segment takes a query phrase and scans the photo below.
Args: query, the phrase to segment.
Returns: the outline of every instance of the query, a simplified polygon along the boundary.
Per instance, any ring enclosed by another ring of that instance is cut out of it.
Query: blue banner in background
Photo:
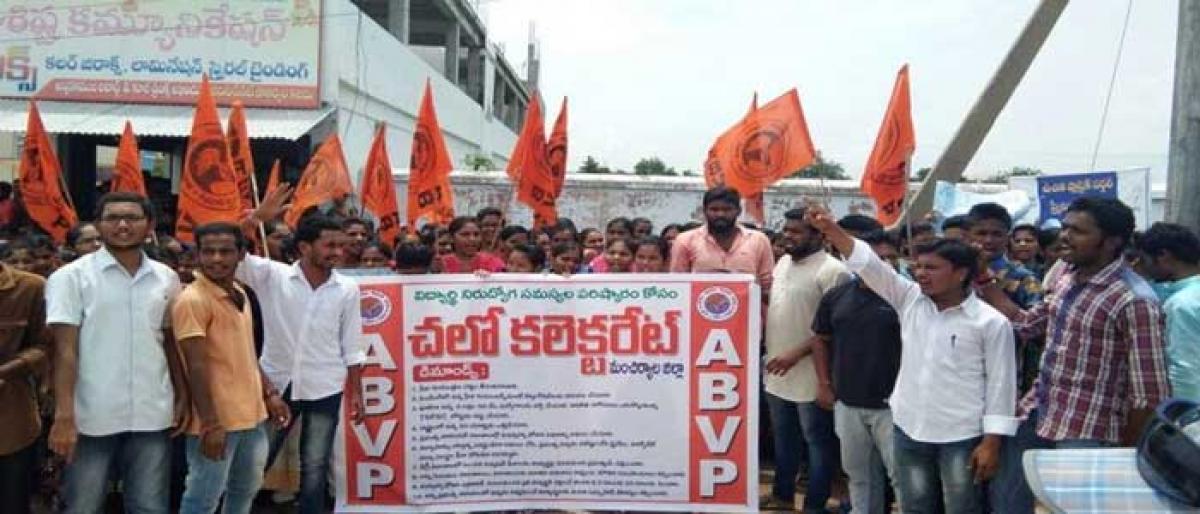
[[[1040,176],[1037,179],[1037,194],[1040,207],[1040,216],[1042,223],[1050,219],[1061,220],[1070,204],[1077,198],[1088,196],[1118,199],[1117,172],[1095,172],[1088,173]]]

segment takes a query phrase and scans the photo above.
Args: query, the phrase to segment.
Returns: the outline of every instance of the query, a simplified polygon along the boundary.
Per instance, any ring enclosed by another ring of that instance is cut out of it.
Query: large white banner
[[[144,0],[106,1],[0,0],[0,96],[60,100],[168,104],[193,104],[202,74],[209,74],[215,99],[225,105],[238,98],[248,106],[311,108],[319,106],[321,0]]]
[[[757,507],[757,427],[760,294],[749,275],[612,275],[551,276],[547,275],[361,277],[364,335],[371,347],[365,378],[367,418],[361,426],[344,418],[338,440],[338,510],[344,512],[383,512],[558,509],[697,511],[751,511]]]

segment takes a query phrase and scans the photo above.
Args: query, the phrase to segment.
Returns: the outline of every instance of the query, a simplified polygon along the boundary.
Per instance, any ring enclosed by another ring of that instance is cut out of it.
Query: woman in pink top
[[[471,273],[476,271],[499,272],[503,271],[505,267],[504,262],[497,257],[489,253],[481,251],[482,241],[479,223],[474,217],[457,217],[449,224],[449,232],[453,242],[453,252],[442,257],[442,273]]]
[[[606,271],[612,273],[626,273],[631,271],[634,257],[632,248],[628,239],[614,239],[607,242],[605,249],[605,261],[608,266]]]

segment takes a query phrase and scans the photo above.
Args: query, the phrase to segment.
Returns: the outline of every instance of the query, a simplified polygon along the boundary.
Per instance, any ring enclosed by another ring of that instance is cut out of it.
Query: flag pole
[[[904,168],[904,194],[902,202],[902,212],[905,217],[907,244],[909,252],[909,258],[911,258],[914,252],[914,244],[912,238],[912,223],[911,218],[912,214],[908,211],[910,199],[910,184],[911,154],[905,159]]]
[[[253,206],[256,210],[260,206],[259,191],[255,170],[247,170],[248,172],[252,190],[252,196]],[[267,237],[264,223],[260,221],[258,223],[258,231],[261,241],[264,258],[270,259],[269,250],[267,243]]]

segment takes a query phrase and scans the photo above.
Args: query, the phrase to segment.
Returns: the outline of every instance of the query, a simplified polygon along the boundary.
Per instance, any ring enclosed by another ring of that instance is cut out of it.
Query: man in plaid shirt
[[[1116,199],[1084,197],[1071,203],[1063,220],[1066,267],[1050,287],[1043,302],[1023,311],[990,279],[979,284],[978,294],[1011,319],[1021,338],[1046,337],[1046,343],[1039,375],[1017,408],[1024,421],[1011,442],[1018,450],[1002,463],[997,480],[1008,503],[998,511],[1006,513],[1033,512],[1033,498],[1021,471],[1020,455],[1027,449],[1104,447],[1132,443],[1158,404],[1170,395],[1165,353],[1164,320],[1152,288],[1127,265],[1122,256],[1135,227],[1133,211]]]

